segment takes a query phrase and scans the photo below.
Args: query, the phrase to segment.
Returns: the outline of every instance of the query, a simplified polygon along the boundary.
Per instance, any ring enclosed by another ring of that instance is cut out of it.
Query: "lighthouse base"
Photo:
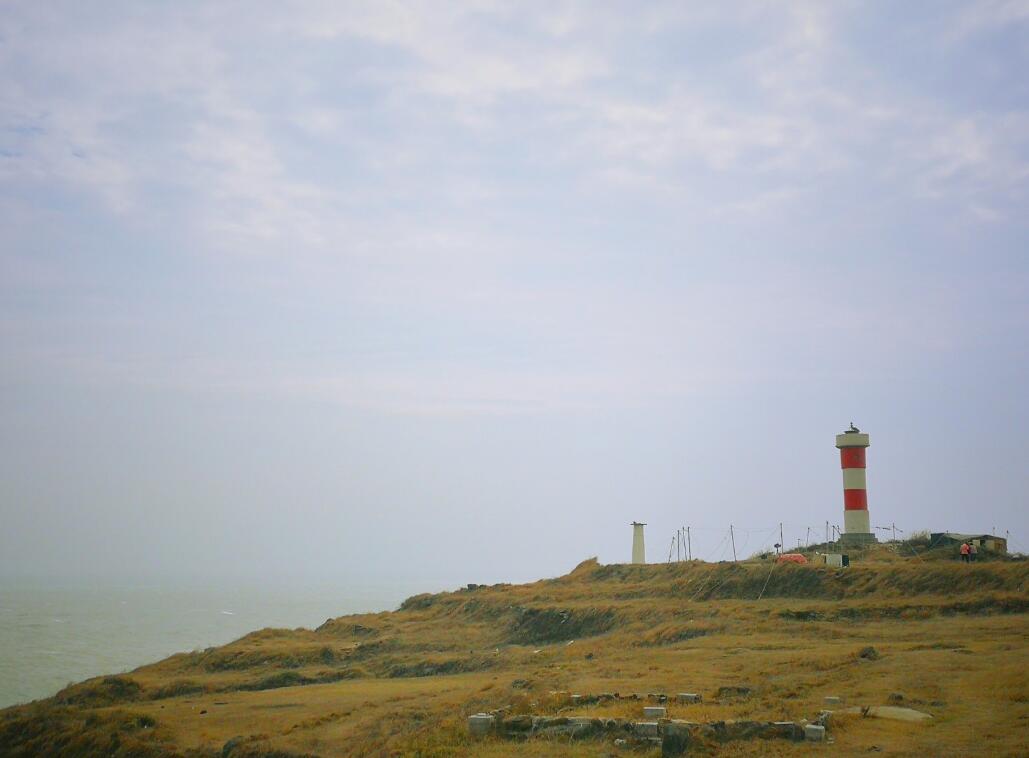
[[[840,544],[847,546],[858,546],[878,543],[874,533],[851,532],[840,534]]]

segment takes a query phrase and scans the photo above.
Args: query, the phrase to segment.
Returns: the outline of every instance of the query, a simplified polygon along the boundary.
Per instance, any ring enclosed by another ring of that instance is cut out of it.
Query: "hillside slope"
[[[699,692],[706,698],[702,705],[669,706],[669,716],[695,720],[812,718],[831,694],[855,705],[907,704],[933,714],[931,725],[902,724],[858,717],[838,719],[832,735],[840,755],[878,749],[883,755],[1027,754],[1029,726],[1029,562],[966,564],[911,559],[864,563],[845,570],[755,562],[714,564],[698,562],[642,566],[582,564],[567,576],[518,586],[500,585],[408,598],[398,611],[332,618],[315,630],[260,630],[222,647],[177,655],[122,675],[101,677],[68,687],[52,698],[0,712],[0,755],[247,756],[330,755],[602,755],[614,748],[604,742],[473,742],[466,733],[465,718],[476,711],[511,705],[512,712],[640,717],[639,704],[621,701],[578,707],[551,692]],[[735,742],[709,750],[728,755],[801,755],[814,749],[808,745]],[[750,697],[718,700],[717,691],[724,686],[748,687]]]

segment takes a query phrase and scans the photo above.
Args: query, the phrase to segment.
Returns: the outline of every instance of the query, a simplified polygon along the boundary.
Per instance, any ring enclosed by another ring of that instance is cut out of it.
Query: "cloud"
[[[856,9],[844,5],[748,3],[730,11],[686,10],[663,3],[628,16],[609,5],[563,3],[541,10],[490,2],[449,5],[385,2],[255,7],[240,19],[226,7],[187,6],[176,13],[152,11],[142,16],[100,15],[14,6],[3,34],[9,41],[5,68],[23,71],[2,106],[5,124],[40,130],[17,141],[3,167],[8,181],[59,181],[91,193],[115,212],[146,213],[144,197],[168,184],[197,200],[186,210],[200,237],[218,249],[260,247],[318,250],[353,232],[368,205],[402,193],[422,195],[464,183],[473,201],[507,202],[494,177],[473,181],[486,146],[532,139],[541,159],[583,182],[610,181],[613,190],[681,193],[690,203],[715,210],[764,207],[768,198],[783,199],[875,164],[909,168],[908,192],[955,199],[970,208],[991,205],[941,181],[961,167],[980,181],[1007,165],[1009,182],[1024,183],[1024,116],[1008,113],[986,134],[991,117],[958,117],[943,103],[898,89],[859,58],[839,35]],[[639,55],[649,44],[673,46],[676,33],[696,46],[703,35],[735,32],[753,41],[720,57],[704,75]],[[977,5],[972,16],[1013,24],[1022,16],[1017,2]],[[459,150],[463,140],[472,150],[439,173],[438,151]],[[339,163],[336,172],[311,171],[319,151]],[[719,177],[731,177],[732,198],[705,189]],[[935,144],[924,162],[911,160],[912,143]],[[290,132],[293,127],[307,131],[308,145]],[[48,89],[45,76],[64,83]]]
[[[141,309],[138,320],[180,337],[191,330],[213,335],[184,356],[163,344],[141,351],[130,327],[114,333],[108,351],[38,324],[23,329],[46,343],[16,359],[98,380],[296,392],[392,411],[505,412],[641,402],[748,380],[774,344],[787,344],[802,357],[826,349],[817,322],[837,306],[819,289],[847,281],[837,268],[807,279],[777,266],[801,235],[829,245],[860,224],[873,226],[926,204],[946,214],[996,226],[1019,223],[1029,174],[1027,111],[1006,106],[969,108],[961,95],[907,84],[897,64],[854,38],[860,5],[743,3],[729,8],[656,3],[629,13],[617,3],[548,4],[376,2],[238,6],[195,4],[125,13],[125,6],[11,4],[0,19],[0,61],[11,83],[0,96],[0,219],[22,218],[26,206],[81,206],[90,215],[169,243],[169,254],[189,260],[214,301],[187,306],[211,314],[208,322]],[[911,347],[917,333],[890,324],[924,324],[925,294],[913,303],[886,287],[877,312],[889,315],[858,336],[886,356]],[[1022,26],[1022,4],[977,5],[957,22],[969,35]],[[69,324],[107,334],[107,317],[122,306],[119,292],[101,305],[72,298],[65,305]],[[266,354],[254,356],[216,316],[234,307],[270,335]],[[290,345],[310,333],[333,348],[322,362],[291,357]],[[718,283],[735,276],[734,264],[768,277],[775,287]],[[27,282],[26,244],[3,260]],[[668,277],[668,292],[638,274],[647,263]],[[761,242],[762,256],[736,252],[737,235]],[[936,23],[930,44],[963,46]],[[368,343],[393,345],[391,359],[361,351]],[[675,250],[676,264],[654,263],[656,251]]]
[[[953,42],[959,41],[971,36],[989,32],[1001,28],[1024,24],[1029,21],[1029,3],[1024,0],[979,0],[975,2],[962,4],[957,12],[953,15],[949,32],[946,36],[947,40]]]

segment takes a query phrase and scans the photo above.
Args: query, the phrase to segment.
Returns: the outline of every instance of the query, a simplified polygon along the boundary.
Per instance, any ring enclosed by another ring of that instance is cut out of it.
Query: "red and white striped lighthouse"
[[[840,451],[841,466],[843,475],[844,497],[844,532],[841,538],[844,543],[857,544],[875,542],[876,538],[871,531],[868,510],[866,484],[866,449],[869,445],[869,435],[861,432],[851,423],[851,428],[843,433],[836,435],[836,446]]]

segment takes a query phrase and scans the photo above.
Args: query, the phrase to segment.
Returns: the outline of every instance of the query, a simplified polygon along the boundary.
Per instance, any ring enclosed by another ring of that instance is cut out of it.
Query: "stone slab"
[[[932,720],[933,716],[928,713],[909,708],[894,706],[874,706],[869,708],[866,713],[861,707],[854,707],[847,709],[847,713],[858,713],[870,717],[909,722],[923,722]]]

